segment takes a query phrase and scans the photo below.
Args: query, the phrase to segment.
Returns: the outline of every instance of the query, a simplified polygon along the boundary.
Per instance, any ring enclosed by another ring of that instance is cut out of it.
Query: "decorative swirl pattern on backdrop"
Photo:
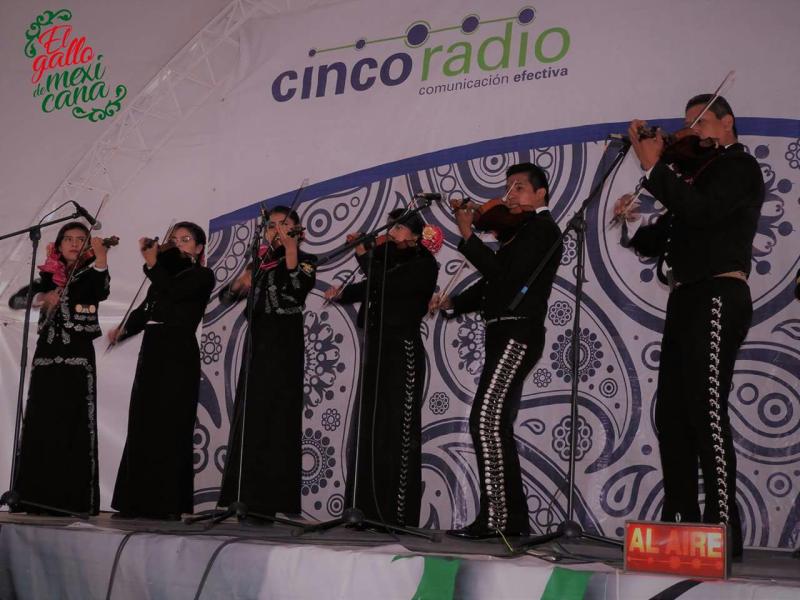
[[[587,213],[587,269],[580,331],[576,517],[588,530],[619,536],[624,519],[659,518],[663,497],[653,413],[664,311],[668,291],[654,279],[655,263],[620,247],[618,230],[606,227],[610,207],[618,196],[631,190],[641,174],[630,159]],[[796,270],[800,211],[793,182],[800,164],[797,138],[744,138],[763,169],[768,195],[754,244],[752,288],[755,307],[753,326],[738,361],[730,397],[730,413],[739,463],[739,504],[744,522],[746,544],[775,546],[796,544],[800,515],[800,351],[800,303],[792,303],[790,285]],[[305,200],[297,209],[308,231],[304,250],[320,255],[333,251],[347,232],[372,229],[384,223],[390,209],[408,204],[414,193],[423,190],[484,201],[504,194],[506,167],[529,160],[545,168],[551,181],[551,211],[562,227],[598,177],[586,165],[607,164],[615,152],[594,141],[541,148],[520,147],[512,151],[438,164]],[[352,419],[360,347],[353,306],[323,305],[322,292],[330,285],[345,280],[358,264],[346,253],[319,268],[317,288],[308,298],[304,323],[306,338],[305,420],[302,433],[303,512],[321,520],[339,514],[344,506],[346,442]],[[472,314],[425,321],[428,378],[423,406],[423,526],[442,528],[465,525],[475,517],[479,489],[474,454],[468,430],[468,414],[483,362],[483,321]],[[525,382],[516,431],[532,528],[543,532],[565,518],[574,279],[571,268],[578,250],[569,238],[550,301],[544,355]],[[224,307],[213,299],[206,314],[201,342],[204,379],[195,443],[198,501],[208,502],[219,482],[246,324],[239,308]],[[207,251],[219,287],[232,280],[244,267],[254,226],[252,219],[212,233]],[[436,259],[441,263],[440,286],[459,267],[458,234],[450,211],[435,203],[425,217],[442,228],[446,242]],[[644,194],[640,211],[649,222],[664,209]],[[451,293],[458,294],[479,278],[469,266]]]

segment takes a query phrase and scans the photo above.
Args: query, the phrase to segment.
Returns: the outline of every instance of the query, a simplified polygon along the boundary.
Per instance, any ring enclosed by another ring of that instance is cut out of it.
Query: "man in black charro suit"
[[[670,269],[671,288],[663,333],[656,403],[656,422],[665,491],[662,521],[701,522],[697,468],[699,461],[703,476],[705,503],[702,522],[730,524],[734,556],[742,553],[742,530],[736,501],[736,460],[728,414],[728,397],[737,353],[748,331],[752,316],[752,302],[747,280],[751,270],[752,246],[764,197],[764,182],[758,162],[738,143],[734,115],[728,102],[719,96],[704,114],[710,93],[693,97],[686,105],[685,120],[687,127],[700,117],[694,128],[700,139],[714,138],[719,141],[720,153],[691,169],[668,163],[661,158],[664,146],[662,136],[638,139],[644,121],[632,120],[629,131],[633,149],[645,172],[644,187],[668,209],[654,224],[639,228],[629,244],[643,256],[660,256]],[[625,196],[615,206],[617,214],[624,212]]]
[[[547,305],[556,271],[560,263],[561,246],[551,257],[519,305],[512,311],[508,307],[547,252],[559,240],[560,232],[547,207],[549,195],[546,173],[531,162],[510,166],[506,173],[506,205],[510,213],[519,215],[518,223],[496,232],[502,244],[496,252],[483,243],[473,231],[472,203],[456,206],[456,220],[463,239],[457,247],[482,275],[480,280],[452,299],[433,299],[432,304],[456,314],[479,311],[486,324],[485,343],[485,360],[469,419],[470,430],[477,458],[480,484],[480,504],[476,521],[465,527],[447,533],[463,538],[482,539],[507,535],[525,535],[529,533],[527,502],[524,492],[513,427],[518,412],[524,380],[541,356],[544,348]]]

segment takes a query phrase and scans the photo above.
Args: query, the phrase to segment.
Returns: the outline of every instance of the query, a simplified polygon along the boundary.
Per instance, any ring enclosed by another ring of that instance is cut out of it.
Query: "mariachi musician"
[[[237,386],[219,505],[229,507],[236,501],[243,504],[249,517],[274,517],[277,512],[294,515],[300,514],[302,417],[305,349],[304,342],[303,313],[307,296],[315,285],[316,257],[299,250],[303,231],[298,214],[288,206],[277,206],[270,209],[257,264],[249,264],[239,277],[221,290],[219,295],[221,303],[234,304],[247,297],[254,284],[251,320],[249,324],[252,347],[245,352]]]
[[[365,245],[357,245],[355,251],[361,271],[371,273],[367,305],[367,279],[344,287],[331,287],[325,292],[326,299],[343,304],[361,303],[356,321],[361,329],[367,323],[366,357],[360,409],[360,431],[352,431],[346,495],[349,506],[353,501],[367,518],[398,526],[419,526],[422,489],[421,414],[426,374],[426,356],[420,328],[436,285],[438,265],[431,251],[441,244],[441,233],[426,225],[417,213],[405,214],[407,209],[399,208],[389,212],[388,220],[391,225],[386,236],[380,236],[372,253],[372,266]],[[359,442],[358,465],[355,464],[354,448],[356,434]]]
[[[452,310],[454,315],[478,310],[485,321],[485,360],[469,419],[471,434],[477,457],[481,490],[479,511],[474,522],[461,529],[451,530],[449,534],[470,539],[482,539],[512,535],[526,535],[530,531],[527,508],[513,428],[519,407],[524,380],[541,356],[544,348],[547,304],[561,256],[561,246],[554,252],[520,304],[512,310],[509,306],[547,252],[559,241],[560,231],[548,209],[549,192],[547,178],[543,169],[528,162],[510,166],[506,173],[506,197],[475,220],[481,209],[470,202],[453,201],[458,227],[463,238],[458,248],[482,275],[477,282],[453,298],[434,298],[431,307]],[[482,229],[494,231],[500,242],[499,250],[494,251],[481,241],[472,229],[474,220]],[[479,225],[496,212],[500,214],[496,224]]]
[[[734,113],[723,96],[703,94],[690,98],[685,107],[686,129],[667,145],[661,131],[647,130],[645,121],[633,120],[628,128],[632,146],[645,172],[643,186],[668,209],[653,224],[638,228],[629,245],[643,256],[660,257],[669,268],[671,286],[663,333],[656,399],[656,423],[665,492],[662,521],[701,522],[698,500],[698,460],[702,471],[705,495],[703,522],[728,524],[731,528],[733,554],[742,553],[742,530],[736,500],[736,459],[728,415],[728,399],[737,352],[749,329],[753,310],[748,280],[751,270],[752,246],[764,197],[764,182],[759,164],[738,141]],[[616,215],[625,215],[629,197],[622,196],[615,205]]]
[[[162,246],[146,238],[139,239],[140,250],[145,262],[143,268],[146,278],[151,282],[145,299],[122,325],[108,333],[112,344],[144,331],[131,394],[127,437],[117,476],[112,502],[120,517],[141,517],[176,520],[184,513],[193,513],[193,437],[201,373],[196,332],[215,283],[213,272],[203,265],[206,234],[196,223],[182,221],[173,226],[167,243]]]
[[[97,514],[99,510],[96,379],[95,354],[93,340],[101,335],[98,314],[99,304],[111,293],[106,248],[113,241],[90,236],[89,228],[79,222],[69,222],[60,229],[54,243],[48,245],[46,262],[39,267],[40,279],[33,284],[33,305],[40,308],[39,335],[33,359],[16,479],[12,487],[21,500],[20,506],[10,508],[48,515],[51,510],[25,504],[29,502],[52,507],[54,515],[65,512]],[[28,290],[26,286],[8,301],[11,308],[26,308]]]

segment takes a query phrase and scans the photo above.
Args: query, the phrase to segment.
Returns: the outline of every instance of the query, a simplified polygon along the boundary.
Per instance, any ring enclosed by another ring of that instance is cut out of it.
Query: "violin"
[[[304,237],[303,235],[306,228],[300,225],[295,225],[288,230],[287,235],[290,237],[298,237],[302,239]],[[270,230],[274,229],[274,224],[270,222],[268,226]]]
[[[373,247],[376,248],[383,246],[388,242],[392,243],[399,249],[407,249],[415,246],[416,242],[413,240],[407,240],[397,241],[387,234],[381,234],[375,238]],[[360,232],[358,233],[353,233],[347,234],[346,239],[347,243],[350,243],[362,236],[364,234]]]
[[[305,229],[305,227],[297,225],[289,229],[288,234],[289,237],[301,237],[302,239]]]
[[[398,249],[406,249],[416,247],[416,240],[411,240],[395,241],[392,237],[387,234],[381,234],[375,238],[373,248],[379,249],[383,250],[383,257],[390,256],[389,252],[391,247],[389,244],[393,244]],[[355,268],[341,285],[337,293],[332,297],[325,300],[323,304],[328,305],[338,298],[347,286],[351,283],[357,272]],[[360,237],[364,235],[361,231],[354,233],[350,233],[346,235],[346,242],[351,243]]]
[[[156,263],[162,265],[170,274],[174,275],[192,266],[195,261],[195,257],[181,250],[171,239],[166,242],[159,245],[156,259]],[[158,243],[158,237],[153,238],[145,238],[142,244],[142,249],[149,249]]]
[[[468,198],[464,198],[456,210],[468,208],[473,208],[473,224],[476,230],[484,232],[494,232],[500,242],[508,241],[518,227],[530,218],[530,211],[522,210],[515,213],[506,202],[506,197],[492,199],[480,205],[473,202]]]
[[[685,177],[694,177],[707,165],[721,155],[724,149],[716,138],[709,138],[701,139],[695,130],[689,126],[671,134],[662,134],[664,145],[661,158],[666,163],[671,164]],[[640,127],[638,131],[639,139],[655,138],[660,130],[656,127]]]
[[[95,261],[96,257],[94,251],[91,247],[88,247],[80,256],[76,262],[75,269],[81,269]],[[110,248],[118,245],[120,240],[118,236],[110,236],[110,237],[102,239],[102,245],[106,248]]]
[[[720,96],[724,88],[734,82],[735,71],[730,71],[726,76],[699,113],[690,125],[672,134],[664,136],[665,145],[662,151],[661,160],[674,166],[688,183],[693,181],[701,171],[722,154],[723,150],[718,140],[714,138],[701,139],[694,128],[703,116]],[[644,189],[645,178],[643,176],[633,193],[629,197],[619,213],[610,220],[609,225],[624,224],[632,210],[638,205],[638,199]],[[641,127],[636,131],[640,140],[655,137],[660,129],[649,127]]]

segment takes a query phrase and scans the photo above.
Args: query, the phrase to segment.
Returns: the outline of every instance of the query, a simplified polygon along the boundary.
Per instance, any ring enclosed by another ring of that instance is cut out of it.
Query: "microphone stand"
[[[253,352],[253,321],[255,305],[255,293],[261,274],[260,264],[263,262],[259,256],[259,249],[267,223],[266,213],[262,211],[262,217],[254,232],[250,248],[251,263],[253,267],[251,284],[248,291],[245,310],[248,326],[245,343],[245,357],[244,370],[242,378],[241,415],[241,430],[239,444],[239,463],[238,467],[236,500],[223,510],[214,510],[185,518],[183,523],[190,524],[207,520],[211,521],[209,528],[218,524],[235,515],[239,521],[252,517],[264,522],[284,524],[295,527],[304,527],[304,525],[296,521],[280,517],[252,512],[241,499],[246,428],[247,404]],[[231,429],[230,435],[231,441],[237,428],[235,422]]]
[[[361,527],[368,526],[385,529],[391,532],[404,533],[433,541],[437,539],[432,535],[418,530],[373,519],[369,519],[357,505],[359,479],[358,474],[361,440],[362,417],[365,388],[367,359],[368,355],[370,294],[372,279],[372,263],[374,242],[378,234],[389,229],[397,223],[402,223],[411,216],[430,206],[432,198],[418,195],[421,201],[415,209],[407,209],[404,214],[382,226],[347,243],[320,259],[317,264],[321,266],[361,244],[367,247],[367,265],[364,305],[364,324],[362,332],[362,344],[357,398],[358,404],[355,429],[353,433],[355,437],[355,454],[353,478],[353,487],[349,506],[344,509],[340,517],[310,525],[303,526],[303,531],[299,534],[329,530],[343,525]]]
[[[550,259],[561,246],[565,236],[571,232],[575,233],[577,254],[574,316],[572,325],[571,342],[571,382],[570,407],[570,446],[568,469],[567,502],[566,520],[559,524],[555,531],[530,538],[526,542],[515,547],[514,553],[523,552],[528,549],[558,539],[565,538],[569,540],[584,539],[623,547],[623,542],[599,535],[585,532],[580,524],[574,520],[575,478],[575,448],[577,444],[578,396],[580,345],[579,330],[585,268],[585,243],[586,227],[585,212],[589,204],[599,195],[611,173],[616,169],[625,157],[631,145],[624,139],[616,155],[596,182],[589,194],[572,217],[558,239],[549,249],[529,278],[509,305],[509,311],[517,308]],[[598,167],[598,171],[607,160],[605,156]]]
[[[20,360],[20,375],[18,385],[17,404],[16,408],[12,460],[9,489],[0,496],[0,506],[7,505],[12,511],[24,506],[28,506],[87,520],[89,515],[29,501],[22,499],[15,489],[19,454],[20,450],[20,434],[23,411],[23,403],[25,379],[27,371],[28,353],[28,343],[33,295],[33,285],[35,273],[36,257],[42,229],[59,223],[76,219],[82,216],[78,211],[71,215],[29,227],[0,236],[0,241],[15,236],[28,233],[32,244],[32,251],[23,328],[22,346]]]

